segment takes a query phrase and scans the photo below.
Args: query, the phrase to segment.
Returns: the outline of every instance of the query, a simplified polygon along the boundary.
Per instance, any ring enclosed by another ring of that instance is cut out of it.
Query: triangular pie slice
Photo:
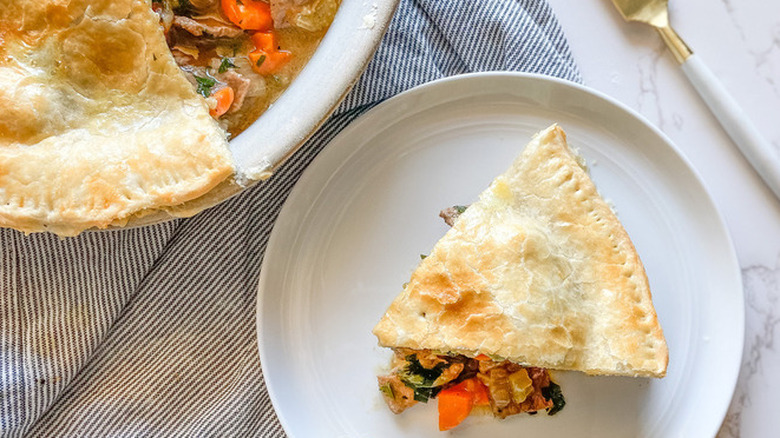
[[[158,18],[144,0],[120,0],[20,1],[0,0],[0,189],[0,226],[15,228],[27,232],[50,231],[63,235],[74,235],[87,228],[123,224],[132,216],[169,208],[199,197],[234,173],[225,133],[210,115],[205,100],[197,94],[177,66],[166,43]]]
[[[497,178],[459,218],[416,269],[401,294],[397,296],[374,329],[380,345],[396,349],[422,350],[473,357],[480,355],[525,366],[580,371],[595,375],[664,377],[668,360],[667,346],[655,312],[645,271],[630,238],[587,174],[582,159],[568,147],[564,131],[555,124],[535,136],[509,169]]]

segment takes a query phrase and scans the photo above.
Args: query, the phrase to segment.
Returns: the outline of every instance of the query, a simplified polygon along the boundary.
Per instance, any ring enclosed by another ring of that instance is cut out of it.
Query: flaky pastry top
[[[537,135],[507,171],[495,179],[481,197],[465,211],[414,272],[402,293],[398,295],[374,329],[381,346],[452,352],[470,355],[485,354],[527,366],[582,371],[589,374],[663,377],[666,373],[668,350],[653,304],[645,271],[631,240],[607,203],[602,198],[574,152],[568,147],[563,129],[555,125]]]

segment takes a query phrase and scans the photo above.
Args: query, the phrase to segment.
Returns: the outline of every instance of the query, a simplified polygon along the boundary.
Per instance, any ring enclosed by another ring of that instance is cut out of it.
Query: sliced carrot
[[[247,30],[256,30],[265,31],[273,28],[273,22],[270,7],[268,3],[257,0],[221,0],[221,6],[223,11],[228,19],[242,29]]]
[[[265,75],[273,74],[279,71],[288,62],[292,56],[290,52],[279,50],[276,44],[275,35],[271,32],[255,32],[251,37],[256,49],[248,54],[249,59],[252,67],[258,74]]]
[[[250,38],[257,49],[261,49],[267,51],[272,51],[277,50],[276,39],[276,35],[270,31],[265,32],[255,32],[251,34]]]
[[[211,117],[218,118],[228,111],[234,100],[235,96],[234,90],[230,87],[225,87],[220,89],[215,92],[210,96],[216,99],[217,103],[215,108],[211,109],[210,111]]]
[[[474,359],[481,361],[487,360],[491,360],[492,359],[488,356],[484,354],[478,354]]]
[[[464,389],[456,386],[442,390],[437,396],[439,419],[439,430],[443,431],[451,429],[457,426],[468,416],[472,409],[474,404],[474,398],[472,394]]]
[[[249,58],[252,63],[252,67],[258,74],[265,75],[273,74],[279,71],[289,60],[292,55],[288,52],[284,51],[266,52],[260,49],[248,53]]]

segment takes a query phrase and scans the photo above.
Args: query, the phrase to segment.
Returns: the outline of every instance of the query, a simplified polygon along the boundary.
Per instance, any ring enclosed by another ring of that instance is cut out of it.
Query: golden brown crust
[[[555,125],[538,134],[507,172],[499,176],[474,204],[466,210],[415,271],[403,292],[395,299],[374,330],[381,346],[458,352],[471,356],[481,353],[510,360],[522,365],[564,370],[575,370],[593,374],[664,377],[668,360],[667,346],[652,303],[646,273],[626,232],[568,146],[563,130]]]
[[[0,61],[0,179],[0,226],[11,227],[27,232],[50,231],[63,235],[74,235],[87,228],[121,224],[139,212],[175,206],[202,195],[234,173],[225,135],[210,116],[204,100],[196,94],[176,65],[165,42],[158,19],[144,0],[62,0],[24,1],[0,0],[0,24],[3,52]]]

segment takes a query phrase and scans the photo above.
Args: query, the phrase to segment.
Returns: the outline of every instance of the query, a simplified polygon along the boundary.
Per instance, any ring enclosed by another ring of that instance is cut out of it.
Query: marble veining
[[[752,20],[747,14],[742,14],[740,10],[736,10],[731,0],[722,0],[734,29],[735,29],[748,55],[753,59],[755,71],[771,88],[776,97],[780,97],[780,87],[776,80],[780,74],[780,65],[775,64],[780,54],[780,21],[774,22],[769,29],[755,26],[754,20],[743,24],[743,20]],[[764,30],[770,38],[765,40],[760,34]],[[746,28],[752,31],[750,39]]]
[[[747,39],[746,38],[744,30],[737,20],[737,15],[735,12],[734,6],[731,0],[721,0],[731,21],[743,41]]]
[[[637,106],[641,112],[663,131],[665,126],[664,108],[660,101],[659,92],[657,82],[657,72],[659,60],[665,55],[665,47],[662,42],[658,44],[655,50],[642,56],[637,65],[637,70],[639,77],[640,91],[637,101]]]
[[[772,40],[768,43],[768,46],[760,47],[756,49],[749,50],[749,54],[754,58],[756,70],[772,88],[775,96],[780,97],[780,85],[776,80],[780,75],[780,65],[775,64],[773,61],[780,57],[780,22],[774,26],[773,36]]]
[[[765,385],[768,378],[780,382],[779,368],[771,359],[777,359],[779,351],[774,347],[780,320],[780,255],[778,261],[775,267],[760,265],[747,266],[741,270],[745,289],[746,315],[746,328],[744,354],[738,384],[728,413],[720,430],[719,437],[740,437],[744,429],[752,429],[750,423],[742,421],[744,417],[764,417],[776,421],[777,405],[763,406],[752,393]]]

